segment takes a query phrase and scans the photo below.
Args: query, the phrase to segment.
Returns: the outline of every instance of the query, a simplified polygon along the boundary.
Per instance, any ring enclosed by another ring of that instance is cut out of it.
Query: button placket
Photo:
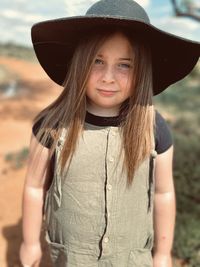
[[[109,213],[110,215],[110,213],[112,206],[112,196],[113,198],[112,185],[111,184],[107,184],[106,189],[107,187],[107,217]]]
[[[111,243],[112,245],[112,235],[111,237],[112,229],[111,214],[113,203],[113,187],[112,182],[113,170],[115,166],[115,145],[116,127],[110,127],[108,131],[108,137],[107,162],[107,166],[106,170],[107,178],[106,192],[107,196],[106,196],[107,224],[106,231],[103,240],[102,244],[104,248],[103,251],[104,256],[109,253],[110,249],[112,248]]]
[[[112,185],[111,184],[107,184],[107,201],[108,199],[107,203],[108,201],[107,206],[107,211],[108,225],[110,225],[110,215],[111,207],[112,203],[111,205],[112,201],[112,191],[111,193],[112,189]]]

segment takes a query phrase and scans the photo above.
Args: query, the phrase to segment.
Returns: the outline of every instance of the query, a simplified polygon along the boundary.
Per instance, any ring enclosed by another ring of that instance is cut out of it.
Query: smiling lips
[[[99,91],[101,95],[106,96],[110,96],[114,95],[117,91],[106,90],[102,89],[98,89],[98,91]]]

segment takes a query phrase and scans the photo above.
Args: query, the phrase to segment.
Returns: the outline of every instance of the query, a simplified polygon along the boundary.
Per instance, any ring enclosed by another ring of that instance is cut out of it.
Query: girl
[[[131,267],[172,267],[171,253],[175,219],[175,197],[172,173],[173,146],[170,133],[163,118],[153,107],[152,96],[162,92],[166,87],[187,75],[197,62],[200,53],[199,44],[162,32],[150,24],[147,14],[136,2],[128,0],[101,0],[92,6],[84,16],[60,19],[39,23],[32,27],[32,38],[36,54],[42,66],[50,77],[59,84],[63,85],[64,89],[58,98],[35,118],[31,140],[28,167],[24,188],[23,209],[23,241],[20,251],[22,266],[38,266],[41,258],[40,233],[44,213],[46,225],[46,237],[54,265],[58,267],[94,267],[98,266]]]

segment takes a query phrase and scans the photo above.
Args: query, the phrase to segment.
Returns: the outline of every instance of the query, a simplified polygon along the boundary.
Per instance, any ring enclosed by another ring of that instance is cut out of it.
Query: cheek
[[[92,88],[96,85],[98,81],[98,77],[96,73],[92,72],[94,73],[91,73],[88,79],[87,84],[87,88]]]
[[[130,77],[131,76],[127,76],[129,77],[121,75],[121,77],[119,77],[119,81],[120,85],[123,90],[124,93],[127,94],[131,94],[132,82],[132,76]]]
[[[89,76],[89,79],[92,81],[97,81],[99,79],[100,75],[100,71],[96,70],[92,70]]]

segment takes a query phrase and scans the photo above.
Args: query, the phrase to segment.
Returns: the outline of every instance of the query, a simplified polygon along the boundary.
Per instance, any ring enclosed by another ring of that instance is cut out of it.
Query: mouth
[[[117,93],[117,91],[112,90],[100,89],[96,89],[98,90],[100,94],[107,96],[111,96]]]

